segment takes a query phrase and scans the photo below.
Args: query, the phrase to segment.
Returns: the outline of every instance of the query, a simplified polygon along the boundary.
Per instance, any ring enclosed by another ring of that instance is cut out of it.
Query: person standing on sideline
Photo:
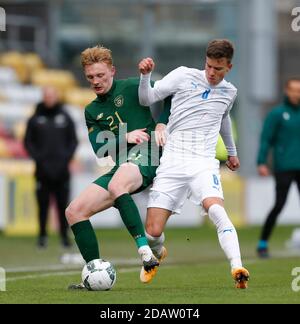
[[[257,159],[257,168],[259,175],[264,177],[270,175],[271,172],[267,163],[268,154],[271,149],[273,150],[273,169],[276,186],[275,187],[275,203],[268,215],[263,226],[257,248],[258,257],[265,258],[269,257],[268,243],[273,229],[276,223],[277,218],[285,204],[290,186],[294,180],[300,193],[300,78],[290,78],[285,85],[285,96],[284,101],[269,112],[264,122],[260,140],[260,146]]]
[[[238,169],[240,164],[232,134],[230,112],[237,94],[237,89],[223,78],[231,69],[234,50],[232,43],[225,39],[210,41],[207,47],[205,69],[201,70],[182,66],[172,71],[152,86],[150,82],[151,74],[155,65],[151,58],[144,58],[139,65],[140,76],[139,97],[141,105],[150,105],[172,95],[171,112],[166,130],[168,135],[165,144],[163,139],[160,143],[165,146],[151,191],[148,204],[146,224],[146,233],[149,244],[157,258],[162,261],[166,254],[163,231],[168,219],[173,212],[179,212],[184,202],[187,197],[203,208],[216,227],[220,244],[230,262],[232,276],[236,283],[237,288],[246,288],[250,273],[242,265],[238,238],[235,228],[227,214],[224,208],[224,200],[220,178],[219,167],[219,161],[215,159],[217,141],[220,132],[228,151],[227,166],[234,171]]]
[[[43,89],[43,101],[37,105],[35,113],[28,121],[24,141],[25,148],[30,156],[35,162],[36,166],[35,176],[36,182],[36,196],[38,205],[39,225],[38,247],[45,248],[47,245],[47,233],[46,229],[50,198],[52,194],[55,199],[57,207],[59,219],[61,242],[64,247],[68,247],[71,245],[68,236],[68,224],[65,217],[65,209],[69,203],[70,183],[70,178],[69,165],[78,144],[74,124],[70,116],[63,108],[56,89],[48,86]]]

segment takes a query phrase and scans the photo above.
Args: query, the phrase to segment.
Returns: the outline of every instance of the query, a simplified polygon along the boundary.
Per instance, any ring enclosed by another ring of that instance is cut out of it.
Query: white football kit
[[[233,140],[229,112],[236,98],[237,90],[232,84],[224,80],[215,86],[211,86],[206,79],[205,71],[186,67],[180,67],[172,71],[161,80],[156,82],[152,88],[150,82],[151,74],[141,75],[139,90],[140,103],[147,106],[172,95],[171,112],[167,128],[167,139],[150,195],[148,206],[162,208],[178,213],[187,197],[197,204],[201,205],[204,199],[210,197],[218,197],[223,199],[223,195],[219,171],[219,161],[215,159],[217,139],[220,133],[230,156],[237,156],[236,148]]]

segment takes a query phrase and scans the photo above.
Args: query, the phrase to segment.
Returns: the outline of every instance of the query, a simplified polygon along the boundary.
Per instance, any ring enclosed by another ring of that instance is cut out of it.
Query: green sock
[[[114,205],[119,211],[122,219],[125,225],[130,233],[134,239],[138,248],[145,245],[148,245],[147,238],[146,240],[145,233],[143,223],[142,223],[138,209],[135,203],[129,194],[126,193],[118,197],[115,201]]]
[[[71,228],[74,234],[77,245],[83,257],[86,262],[87,263],[92,260],[100,258],[99,253],[98,242],[93,228],[89,220],[85,220],[87,221],[81,221],[71,226]]]

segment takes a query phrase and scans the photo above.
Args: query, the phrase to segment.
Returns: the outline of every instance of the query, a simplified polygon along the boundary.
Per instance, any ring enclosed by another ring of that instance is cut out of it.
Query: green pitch
[[[157,276],[151,284],[146,285],[139,282],[139,274],[140,268],[135,246],[125,230],[104,230],[96,232],[100,242],[101,253],[103,258],[113,262],[117,271],[117,282],[112,290],[104,292],[68,291],[67,286],[71,283],[76,283],[80,281],[81,266],[72,264],[66,265],[60,263],[60,257],[65,251],[60,248],[57,236],[50,237],[48,249],[40,251],[35,248],[35,238],[16,238],[0,236],[0,267],[5,268],[7,280],[6,291],[0,291],[0,303],[92,303],[96,304],[121,303],[177,303],[181,304],[222,303],[300,303],[300,292],[294,292],[291,287],[292,282],[295,277],[291,274],[293,267],[300,267],[299,256],[286,249],[285,244],[292,232],[292,227],[277,227],[271,241],[271,250],[273,257],[268,260],[259,260],[255,254],[255,249],[259,228],[247,228],[238,230],[245,265],[250,272],[249,290],[236,290],[231,278],[228,264],[218,243],[215,231],[211,226],[206,225],[195,229],[168,229],[166,233],[169,256],[159,269]],[[77,252],[75,247],[72,252]]]

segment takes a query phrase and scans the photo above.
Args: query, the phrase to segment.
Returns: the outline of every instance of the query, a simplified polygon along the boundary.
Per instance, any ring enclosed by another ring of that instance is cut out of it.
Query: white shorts
[[[216,197],[224,199],[220,178],[219,167],[219,161],[213,158],[199,158],[192,160],[170,159],[167,154],[161,158],[161,163],[157,169],[153,185],[149,197],[148,208],[153,207],[166,209],[176,213],[179,213],[187,197],[194,203],[201,206],[204,199],[211,197]]]

